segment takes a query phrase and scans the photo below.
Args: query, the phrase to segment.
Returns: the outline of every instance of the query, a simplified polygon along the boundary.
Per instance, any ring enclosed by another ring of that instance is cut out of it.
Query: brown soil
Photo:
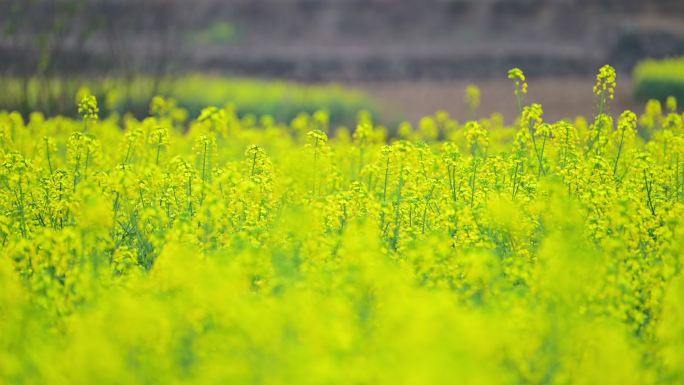
[[[438,110],[446,110],[459,121],[468,120],[469,114],[464,98],[464,90],[470,83],[479,86],[481,90],[481,106],[478,112],[479,117],[487,116],[494,112],[501,112],[508,123],[517,115],[512,83],[506,79],[501,80],[480,80],[472,82],[458,80],[442,82],[397,82],[356,84],[355,87],[368,92],[380,105],[382,110],[387,111],[398,119],[405,119],[415,123],[422,117],[434,113]],[[547,120],[552,121],[579,115],[590,116],[595,113],[596,99],[592,91],[594,80],[590,78],[562,77],[558,78],[543,78],[529,79],[529,93],[526,98],[528,103],[542,103],[544,110],[544,115]],[[619,79],[615,99],[611,104],[611,110],[615,115],[627,108],[639,112],[643,109],[642,103],[636,102],[632,96],[632,83],[630,79]]]

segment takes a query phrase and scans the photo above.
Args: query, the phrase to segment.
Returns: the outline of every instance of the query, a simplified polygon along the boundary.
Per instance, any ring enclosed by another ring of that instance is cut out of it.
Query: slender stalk
[[[159,164],[160,154],[162,146],[162,134],[160,131],[157,147],[155,164],[158,166]]]
[[[478,164],[477,162],[474,162],[473,167],[473,173],[471,179],[471,198],[470,203],[471,209],[474,205],[474,197],[476,189],[476,180]]]
[[[401,167],[399,175],[399,182],[397,188],[396,198],[395,205],[395,217],[394,222],[395,222],[393,238],[392,237],[391,245],[392,249],[396,251],[400,233],[401,221],[400,223],[401,215],[401,208],[402,188],[404,183],[403,174],[403,167]]]
[[[359,162],[357,175],[360,176],[364,165],[364,148],[362,145],[359,149]]]
[[[385,212],[384,208],[386,204],[387,192],[388,183],[389,177],[389,164],[390,160],[388,155],[386,162],[386,165],[383,190],[382,201],[383,210],[381,212],[381,228],[384,227],[385,223]]]
[[[653,182],[648,180],[646,170],[644,170],[644,177],[645,187],[647,194],[647,204],[653,216],[656,216],[656,212],[652,199],[652,186]]]
[[[254,151],[252,162],[251,171],[251,176],[254,176],[255,174],[256,161],[257,155],[256,151]]]
[[[383,202],[387,201],[386,200],[387,192],[388,181],[389,175],[389,155],[386,162],[386,167],[384,180],[383,195]]]
[[[53,170],[53,168],[51,160],[49,145],[49,141],[46,137],[45,141],[46,153],[46,157],[48,164],[50,173],[52,176]]]
[[[89,164],[90,156],[90,149],[88,146],[86,149],[86,156],[83,173],[84,178],[88,177],[87,176],[87,172]]]
[[[24,198],[24,194],[22,186],[22,178],[20,178],[18,185],[18,201],[17,205],[19,213],[20,219],[20,227],[22,235],[25,238],[27,235],[26,222],[25,215]]]
[[[515,197],[516,187],[518,176],[518,170],[520,166],[519,162],[517,161],[516,161],[512,184],[512,198],[514,198]]]
[[[545,172],[544,170],[543,157],[545,149],[545,145],[547,140],[547,135],[544,135],[540,153],[539,156],[539,163],[538,178],[540,178],[543,172],[544,174]]]
[[[425,206],[423,211],[422,226],[422,234],[425,234],[426,225],[427,219],[427,215],[429,204],[436,186],[434,183],[427,197],[426,198]]]
[[[618,149],[617,155],[614,164],[613,175],[615,176],[617,172],[618,164],[621,154],[623,147],[624,142],[625,130],[623,129],[621,134],[621,138]]]
[[[78,155],[76,158],[76,160],[73,172],[74,176],[73,181],[73,192],[75,192],[77,184],[78,184],[80,172],[80,151]]]
[[[203,182],[206,181],[206,170],[207,150],[207,144],[205,141],[203,149],[202,172],[202,178]]]
[[[312,189],[313,197],[317,195],[317,173],[318,151],[318,138],[316,137],[314,144],[314,153],[313,166]]]

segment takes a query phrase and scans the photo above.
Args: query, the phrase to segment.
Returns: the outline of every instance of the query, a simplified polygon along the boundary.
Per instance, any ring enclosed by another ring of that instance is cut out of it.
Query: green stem
[[[192,178],[188,176],[188,180],[186,194],[186,198],[188,202],[188,208],[191,216],[193,215],[192,196]]]
[[[364,159],[364,148],[362,147],[360,147],[359,152],[359,159],[358,172],[358,176],[360,176],[362,171]]]
[[[518,172],[519,166],[520,166],[518,161],[514,162],[516,163],[513,177],[512,186],[513,187],[512,192],[512,198],[514,198],[515,197],[516,187],[518,176]]]
[[[571,126],[567,125],[565,126],[566,130],[565,141],[563,150],[562,155],[561,168],[565,169],[567,158],[567,154],[569,146],[569,133],[570,127]]]
[[[621,135],[621,140],[618,149],[617,155],[615,160],[614,165],[613,175],[615,176],[617,171],[619,159],[620,159],[621,154],[624,142],[625,131],[623,128]]]
[[[206,180],[206,168],[207,148],[207,144],[205,141],[203,151],[202,171],[202,179],[204,183]]]
[[[448,171],[450,187],[452,195],[452,199],[455,203],[457,199],[456,192],[456,183],[455,178],[456,170],[455,166],[448,166]]]
[[[85,179],[87,176],[87,172],[89,164],[90,154],[90,149],[91,148],[87,147],[86,152],[86,156],[83,173]]]
[[[24,200],[24,195],[22,187],[22,178],[20,178],[18,185],[19,196],[18,203],[18,209],[20,216],[20,227],[22,235],[25,238],[27,234],[25,215]]]
[[[386,167],[384,179],[384,183],[382,199],[382,206],[383,208],[381,212],[381,228],[384,228],[385,220],[385,211],[384,209],[386,202],[387,191],[389,175],[389,157],[388,155],[386,163]]]
[[[316,196],[317,194],[317,172],[318,150],[318,138],[316,138],[314,145],[314,151],[313,168],[312,187],[313,195]]]
[[[46,156],[49,168],[50,174],[54,173],[53,172],[53,169],[50,155],[49,142],[49,141],[46,137],[45,141],[46,151]]]
[[[426,201],[425,206],[423,211],[422,230],[422,234],[425,234],[426,225],[427,219],[427,215],[429,204],[436,186],[434,183],[426,199]]]
[[[73,172],[74,176],[73,183],[73,192],[75,192],[77,184],[78,184],[80,170],[80,152],[76,159],[76,161]]]
[[[470,204],[471,208],[473,207],[474,203],[474,198],[476,187],[476,182],[477,170],[478,166],[477,162],[474,162],[473,167],[473,171],[471,183],[471,200]]]
[[[544,171],[543,158],[543,157],[545,149],[545,144],[547,139],[547,135],[544,135],[540,153],[539,156],[539,166],[538,177],[539,179]]]
[[[160,131],[157,147],[156,158],[155,164],[158,166],[159,164],[160,154],[162,146],[162,135]]]
[[[386,201],[387,189],[389,173],[389,155],[386,162],[386,167],[384,180],[383,197],[383,202],[385,202]]]
[[[656,212],[652,199],[652,182],[649,182],[646,172],[646,170],[644,170],[644,177],[645,187],[647,194],[647,203],[650,210],[653,216],[656,216]]]
[[[401,215],[401,199],[402,195],[401,194],[404,181],[403,178],[403,166],[400,171],[399,178],[399,182],[397,188],[397,197],[395,203],[395,224],[393,238],[391,244],[392,249],[396,251],[399,237],[400,233],[401,221],[400,223]]]

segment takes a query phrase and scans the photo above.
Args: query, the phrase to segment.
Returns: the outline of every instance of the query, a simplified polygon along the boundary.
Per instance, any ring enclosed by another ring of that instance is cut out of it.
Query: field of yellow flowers
[[[99,117],[97,99],[84,92],[78,98],[79,119],[0,112],[0,384],[680,384],[684,382],[684,279],[681,272],[684,249],[684,127],[674,99],[649,103],[644,114],[610,111],[616,80],[614,69],[605,65],[597,75],[595,115],[551,123],[544,120],[542,106],[526,101],[527,81],[519,69],[509,71],[520,116],[507,126],[500,115],[461,123],[442,111],[413,127],[405,122],[395,132],[374,123],[370,114],[361,112],[355,129],[331,129],[327,113],[301,114],[287,126],[268,116],[240,118],[231,108],[205,108],[196,121],[183,122],[172,99],[154,98],[148,118]],[[465,94],[475,117],[480,95],[475,86]]]

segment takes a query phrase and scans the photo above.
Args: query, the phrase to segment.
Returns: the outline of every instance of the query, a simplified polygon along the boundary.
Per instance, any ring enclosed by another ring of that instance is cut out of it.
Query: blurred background
[[[592,90],[597,69],[607,63],[618,69],[618,95],[613,109],[633,108],[639,110],[645,96],[636,97],[633,70],[642,59],[684,56],[684,0],[202,0],[0,0],[0,77],[4,94],[0,96],[0,109],[72,114],[75,90],[85,85],[106,99],[104,110],[144,114],[152,94],[169,94],[194,115],[202,105],[234,103],[239,111],[255,114],[270,114],[282,119],[292,119],[298,111],[311,111],[322,106],[330,111],[334,120],[347,121],[363,106],[388,121],[413,120],[442,109],[462,120],[468,118],[463,89],[471,83],[481,87],[480,116],[498,111],[511,118],[515,115],[515,101],[506,71],[519,66],[530,79],[530,100],[543,103],[547,118],[555,119],[594,112]]]

